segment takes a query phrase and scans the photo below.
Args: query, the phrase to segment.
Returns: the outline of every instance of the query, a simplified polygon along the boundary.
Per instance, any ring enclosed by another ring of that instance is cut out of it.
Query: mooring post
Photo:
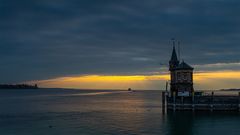
[[[214,92],[212,92],[211,97],[211,102],[210,109],[212,113],[213,110],[214,98]]]
[[[162,92],[162,111],[164,115],[165,113],[165,104],[166,98],[165,100],[166,95],[165,92]]]
[[[184,110],[184,96],[182,96],[181,99],[181,109]]]
[[[238,94],[238,109],[240,113],[240,91]]]
[[[173,107],[174,113],[176,110],[176,94],[177,93],[173,92]]]
[[[195,94],[193,90],[192,95],[192,111],[195,111],[195,96],[194,98]]]

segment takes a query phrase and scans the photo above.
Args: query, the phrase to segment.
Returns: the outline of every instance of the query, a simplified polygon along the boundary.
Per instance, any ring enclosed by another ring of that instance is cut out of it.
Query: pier
[[[233,95],[215,95],[212,91],[210,95],[204,95],[198,96],[194,95],[194,93],[190,96],[169,96],[171,95],[167,92],[162,92],[162,103],[163,111],[167,110],[168,111],[213,111],[239,111],[240,113],[240,92],[237,93],[239,94]]]
[[[194,68],[185,62],[186,61],[180,60],[179,53],[177,55],[175,47],[175,41],[173,41],[173,48],[171,57],[169,62],[170,80],[166,82],[166,91],[162,92],[162,105],[163,111],[164,113],[166,109],[169,111],[239,111],[240,113],[240,92],[235,92],[235,95],[228,93],[229,94],[224,94],[223,95],[224,91],[207,91],[195,91],[194,87],[193,74]],[[168,84],[170,84],[170,90],[168,90]],[[217,92],[220,92],[221,94],[217,94]]]

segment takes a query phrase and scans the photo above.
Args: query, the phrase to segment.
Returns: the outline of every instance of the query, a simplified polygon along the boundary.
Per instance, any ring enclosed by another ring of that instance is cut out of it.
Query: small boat
[[[128,91],[131,92],[136,92],[130,88],[128,88]]]

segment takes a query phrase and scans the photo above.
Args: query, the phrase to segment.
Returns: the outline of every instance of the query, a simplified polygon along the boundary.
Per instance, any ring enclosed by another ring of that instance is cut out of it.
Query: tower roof
[[[181,69],[185,69],[192,70],[195,69],[183,61],[175,68],[179,70]]]
[[[176,52],[175,46],[173,46],[173,49],[171,59],[170,61],[178,61],[177,55]]]

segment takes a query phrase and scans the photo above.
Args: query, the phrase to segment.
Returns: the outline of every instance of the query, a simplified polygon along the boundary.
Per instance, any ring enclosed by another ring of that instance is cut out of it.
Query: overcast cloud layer
[[[168,62],[172,47],[170,43],[172,36],[181,41],[181,46],[182,58],[190,64],[196,65],[196,71],[201,72],[219,70],[238,70],[240,67],[240,44],[240,1],[236,0],[138,0],[0,0],[0,76],[0,82],[4,83],[46,79],[64,76],[79,75],[89,75],[93,74],[106,75],[160,74],[162,72],[168,72],[165,66]]]

